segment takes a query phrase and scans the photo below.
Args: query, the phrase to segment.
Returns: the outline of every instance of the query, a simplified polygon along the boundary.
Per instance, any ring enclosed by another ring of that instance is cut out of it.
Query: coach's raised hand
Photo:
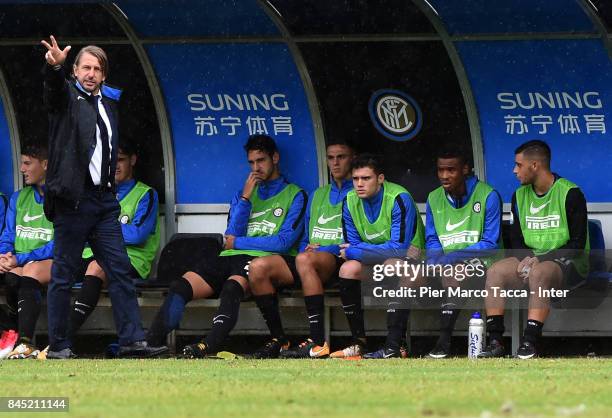
[[[45,46],[48,50],[45,55],[45,58],[49,65],[54,66],[58,65],[62,65],[65,61],[71,48],[70,44],[62,50],[59,46],[56,40],[52,34],[50,36],[51,45],[45,40],[41,40],[41,44]]]

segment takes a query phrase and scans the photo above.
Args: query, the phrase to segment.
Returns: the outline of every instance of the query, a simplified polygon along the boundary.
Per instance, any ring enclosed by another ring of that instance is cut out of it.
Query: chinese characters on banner
[[[557,132],[563,135],[584,134],[607,134],[606,124],[602,101],[598,92],[566,92],[530,93],[524,94],[503,92],[496,95],[501,109],[507,112],[504,116],[505,132],[510,135],[526,135],[531,134],[544,135]]]
[[[277,136],[282,135],[293,136],[292,116],[288,116],[289,104],[284,93],[258,95],[250,94],[190,94],[186,97],[192,111],[196,115],[193,117],[195,134],[199,136],[214,136],[218,135],[243,137],[247,135],[262,134]],[[199,112],[206,112],[205,116]]]

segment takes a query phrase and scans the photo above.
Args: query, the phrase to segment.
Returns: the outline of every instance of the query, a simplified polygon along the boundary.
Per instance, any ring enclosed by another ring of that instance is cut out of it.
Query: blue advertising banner
[[[291,182],[297,183],[308,191],[318,186],[318,171],[315,139],[311,116],[300,76],[289,51],[284,44],[225,44],[147,45],[147,50],[160,81],[168,110],[172,130],[176,169],[176,203],[228,203],[237,190],[243,187],[249,169],[243,145],[250,134],[267,134],[275,138],[279,147],[281,170]]]
[[[209,36],[213,37],[242,36],[279,36],[278,29],[255,0],[120,0],[115,3],[125,14],[139,35],[145,37],[181,36],[188,37]]]
[[[3,104],[0,99],[0,191],[9,196],[14,190],[13,165],[13,153],[10,138],[10,134]]]
[[[465,0],[461,1],[453,0],[429,0],[428,2],[442,20],[451,35],[486,33],[492,34],[503,33],[539,33],[562,32],[595,32],[595,27],[576,0]]]
[[[499,190],[506,203],[518,184],[512,173],[515,147],[531,139],[544,139],[552,148],[552,170],[578,184],[584,192],[588,202],[612,202],[612,176],[608,174],[612,149],[612,64],[601,40],[543,40],[539,41],[512,41],[460,42],[456,44],[472,87],[478,109],[483,140],[487,181]]]

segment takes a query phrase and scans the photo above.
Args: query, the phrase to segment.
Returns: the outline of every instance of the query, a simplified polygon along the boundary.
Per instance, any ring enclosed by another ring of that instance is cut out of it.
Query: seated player
[[[512,196],[512,216],[511,241],[513,250],[520,249],[525,253],[503,259],[492,265],[487,274],[486,287],[488,294],[486,299],[487,329],[489,344],[480,357],[500,357],[505,355],[502,337],[504,330],[504,298],[493,289],[529,289],[528,319],[522,342],[517,351],[517,358],[528,359],[536,356],[538,340],[541,336],[544,323],[550,311],[550,297],[546,292],[552,289],[563,289],[574,286],[584,280],[589,269],[587,252],[589,248],[587,210],[585,197],[577,185],[550,170],[551,148],[543,141],[533,140],[520,145],[515,151],[515,165],[513,171],[521,185]]]
[[[351,176],[351,164],[353,157],[353,150],[346,144],[329,144],[327,148],[327,164],[332,177],[331,184],[316,189],[308,203],[302,239],[297,257],[273,255],[258,258],[252,261],[249,273],[249,281],[254,298],[267,323],[273,340],[253,355],[258,358],[276,357],[279,353],[275,348],[276,344],[286,345],[286,339],[281,321],[276,292],[277,288],[298,285],[301,279],[310,329],[310,337],[293,349],[281,351],[279,356],[289,358],[324,358],[330,355],[329,343],[325,341],[323,284],[337,276],[339,268],[344,260],[339,257],[339,244],[343,243],[342,228],[342,203],[347,193],[353,188]]]
[[[440,336],[429,356],[433,358],[446,358],[450,353],[452,333],[463,302],[462,298],[447,295],[449,289],[462,287],[483,289],[486,268],[494,256],[493,252],[501,247],[501,198],[495,190],[472,174],[467,154],[459,148],[448,147],[440,152],[437,159],[437,173],[441,186],[430,193],[426,205],[426,246],[428,262],[437,264],[444,267],[453,267],[454,276],[428,277],[421,276],[410,282],[411,287],[429,286],[446,290],[440,316]],[[473,267],[466,269],[467,264]]]
[[[133,145],[125,143],[119,145],[118,157],[115,178],[117,186],[117,196],[121,209],[119,219],[126,248],[132,267],[132,275],[134,279],[147,279],[151,270],[152,263],[159,248],[160,236],[158,209],[158,197],[155,190],[134,178],[136,164],[138,159],[136,151]],[[95,308],[98,302],[101,291],[107,280],[104,270],[93,258],[93,253],[90,248],[86,247],[83,254],[83,258],[87,265],[82,287],[74,303],[70,318],[70,336],[73,337]]]
[[[50,282],[54,243],[53,238],[53,224],[45,217],[43,209],[45,180],[48,161],[46,146],[38,145],[29,145],[22,150],[20,171],[23,175],[26,187],[14,193],[11,197],[6,217],[6,226],[0,238],[0,272],[5,274],[6,281],[12,285],[8,289],[7,301],[12,320],[17,322],[17,332],[19,337],[13,350],[7,353],[7,346],[3,350],[9,359],[36,358],[40,351],[33,344],[36,323],[40,314],[43,288]]]
[[[16,328],[16,324],[13,324],[8,314],[3,307],[0,307],[0,330],[2,333],[2,337],[0,337],[0,358],[2,355],[3,343],[5,339],[4,335],[10,330]],[[6,212],[8,205],[8,197],[0,191],[0,236],[4,229]],[[6,285],[3,273],[0,273],[0,285]]]
[[[343,208],[343,220],[345,244],[341,245],[341,257],[347,260],[340,268],[340,293],[343,309],[348,321],[353,341],[348,347],[330,354],[331,358],[346,358],[363,356],[366,342],[361,290],[361,281],[366,274],[367,266],[381,262],[392,257],[404,257],[410,248],[423,249],[424,245],[423,224],[413,199],[407,190],[399,185],[386,181],[380,161],[373,155],[365,154],[356,158],[353,163],[352,174],[354,190],[347,194]],[[388,335],[385,347],[370,355],[370,358],[382,358],[401,357],[400,342],[407,326],[407,309],[389,309],[387,315]]]
[[[200,358],[216,352],[237,321],[240,303],[248,289],[248,266],[255,257],[271,254],[287,254],[298,240],[303,227],[303,214],[307,203],[305,194],[298,186],[291,184],[280,174],[279,165],[280,157],[274,139],[264,135],[250,136],[244,148],[251,170],[242,189],[236,194],[231,203],[223,251],[214,260],[204,260],[197,266],[172,282],[168,294],[149,331],[147,339],[151,344],[164,341],[170,331],[177,328],[187,303],[191,300],[219,296],[220,305],[214,318],[211,331],[202,341],[185,347],[184,356],[190,358]]]

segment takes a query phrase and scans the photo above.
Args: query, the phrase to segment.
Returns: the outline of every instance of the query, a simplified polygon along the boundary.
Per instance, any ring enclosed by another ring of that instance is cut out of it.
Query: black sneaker
[[[444,341],[438,340],[438,341],[433,349],[428,354],[430,358],[441,359],[448,357],[450,354],[450,342],[448,341]]]
[[[164,354],[168,352],[168,347],[164,346],[157,347],[149,346],[147,342],[143,340],[144,341],[137,341],[129,345],[120,346],[117,355],[118,358],[150,358],[159,356]]]
[[[53,351],[49,350],[46,354],[45,359],[55,359],[62,360],[73,359],[78,358],[70,348],[66,348],[58,351]],[[37,357],[41,359],[43,358],[39,357]]]
[[[493,339],[487,347],[479,354],[478,354],[477,358],[497,358],[504,357],[505,353],[505,349],[503,345],[499,340]]]
[[[523,341],[521,345],[519,347],[517,351],[517,357],[520,359],[529,359],[537,356],[537,353],[536,348],[534,344],[528,341]]]
[[[202,341],[198,343],[185,346],[183,350],[183,357],[185,358],[192,359],[203,358],[207,356],[207,344]]]
[[[294,359],[303,358],[327,358],[330,353],[329,345],[325,342],[322,346],[317,345],[315,342],[310,339],[308,339],[303,342],[299,344],[297,348],[293,349],[281,350],[279,357],[284,358]]]
[[[287,340],[282,341],[276,338],[272,338],[272,339],[258,349],[252,354],[252,358],[259,359],[267,359],[278,358],[281,352],[288,350],[290,345]]]
[[[365,359],[381,359],[398,358],[402,358],[401,349],[397,350],[392,348],[384,347],[376,351],[364,354],[362,358]]]

